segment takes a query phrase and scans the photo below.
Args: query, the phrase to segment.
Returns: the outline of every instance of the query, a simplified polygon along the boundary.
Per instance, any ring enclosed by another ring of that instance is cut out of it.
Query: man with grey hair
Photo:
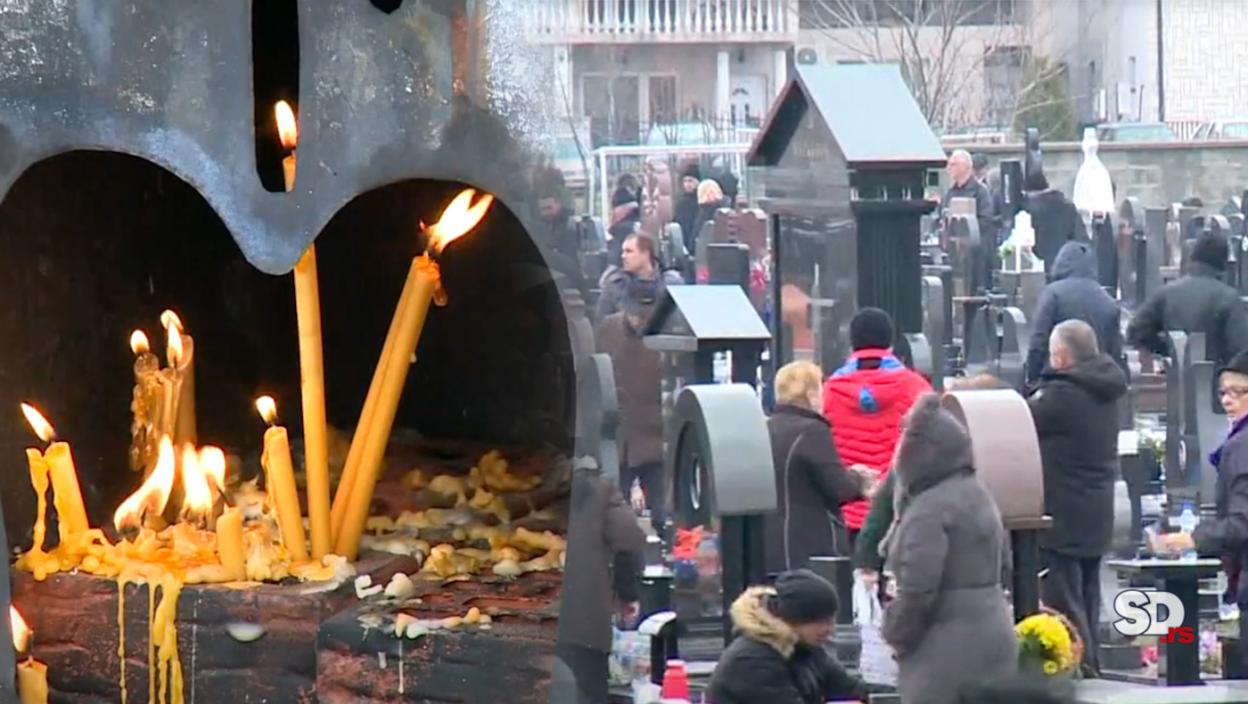
[[[947,163],[947,171],[951,183],[942,200],[944,216],[948,216],[953,198],[967,198],[975,200],[975,212],[980,234],[980,245],[971,250],[972,281],[968,283],[973,290],[984,291],[991,287],[991,264],[997,241],[997,228],[991,196],[987,188],[976,177],[972,157],[965,149],[957,149],[952,152]]]
[[[1053,528],[1041,534],[1042,556],[1049,571],[1040,584],[1043,603],[1064,613],[1079,630],[1085,646],[1084,671],[1097,672],[1097,635],[1100,610],[1100,562],[1110,546],[1113,518],[1113,483],[1117,469],[1118,401],[1127,391],[1127,378],[1116,361],[1101,351],[1094,329],[1083,320],[1071,319],[1055,325],[1049,337],[1049,367],[1041,374],[1039,384],[1028,399],[1041,448],[1046,513],[1053,517]]]

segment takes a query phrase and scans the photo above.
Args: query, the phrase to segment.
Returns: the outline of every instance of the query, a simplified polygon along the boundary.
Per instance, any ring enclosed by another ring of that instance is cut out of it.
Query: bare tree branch
[[[839,50],[863,61],[900,64],[922,113],[938,129],[984,121],[1013,123],[1025,97],[1038,86],[1047,83],[1064,70],[1059,60],[1040,67],[1030,59],[1035,47],[1042,46],[1028,0],[1016,0],[1010,5],[998,0],[796,0],[805,26],[816,28]],[[994,80],[987,75],[986,60],[997,51],[1012,51],[1020,54],[1003,55],[997,60],[1005,62]],[[974,100],[979,91],[987,93],[982,100]]]

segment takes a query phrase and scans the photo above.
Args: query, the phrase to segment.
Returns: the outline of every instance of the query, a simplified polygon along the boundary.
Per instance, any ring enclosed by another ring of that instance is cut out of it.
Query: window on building
[[[648,80],[649,96],[649,114],[651,122],[658,124],[676,122],[678,114],[678,107],[676,91],[677,80],[675,76],[650,76]]]
[[[1024,68],[1030,51],[1028,47],[1018,46],[1001,46],[988,49],[983,57],[983,69],[985,97],[985,110],[984,123],[994,125],[1006,125],[1012,122],[1017,104],[1018,95],[1024,78]]]
[[[637,144],[639,139],[640,119],[639,77],[635,76],[615,76],[587,75],[582,77],[581,103],[583,115],[589,119],[592,147],[623,144]]]

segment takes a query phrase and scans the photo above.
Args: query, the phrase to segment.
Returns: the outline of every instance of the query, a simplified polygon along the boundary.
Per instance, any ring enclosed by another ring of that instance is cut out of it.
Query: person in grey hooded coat
[[[896,457],[898,517],[881,547],[896,578],[896,596],[885,609],[882,636],[895,650],[899,671],[898,690],[903,704],[956,704],[966,686],[1016,672],[1017,648],[1011,613],[1001,584],[1003,567],[1008,560],[1006,534],[994,500],[975,474],[970,437],[959,421],[941,406],[938,394],[927,394],[919,400],[908,415]]]

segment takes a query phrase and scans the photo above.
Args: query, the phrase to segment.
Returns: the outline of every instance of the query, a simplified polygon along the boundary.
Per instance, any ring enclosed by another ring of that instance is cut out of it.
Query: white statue
[[[1094,128],[1087,128],[1084,132],[1082,147],[1084,158],[1075,178],[1072,200],[1078,210],[1088,215],[1110,214],[1115,211],[1113,188],[1108,171],[1097,155],[1098,144]]]

